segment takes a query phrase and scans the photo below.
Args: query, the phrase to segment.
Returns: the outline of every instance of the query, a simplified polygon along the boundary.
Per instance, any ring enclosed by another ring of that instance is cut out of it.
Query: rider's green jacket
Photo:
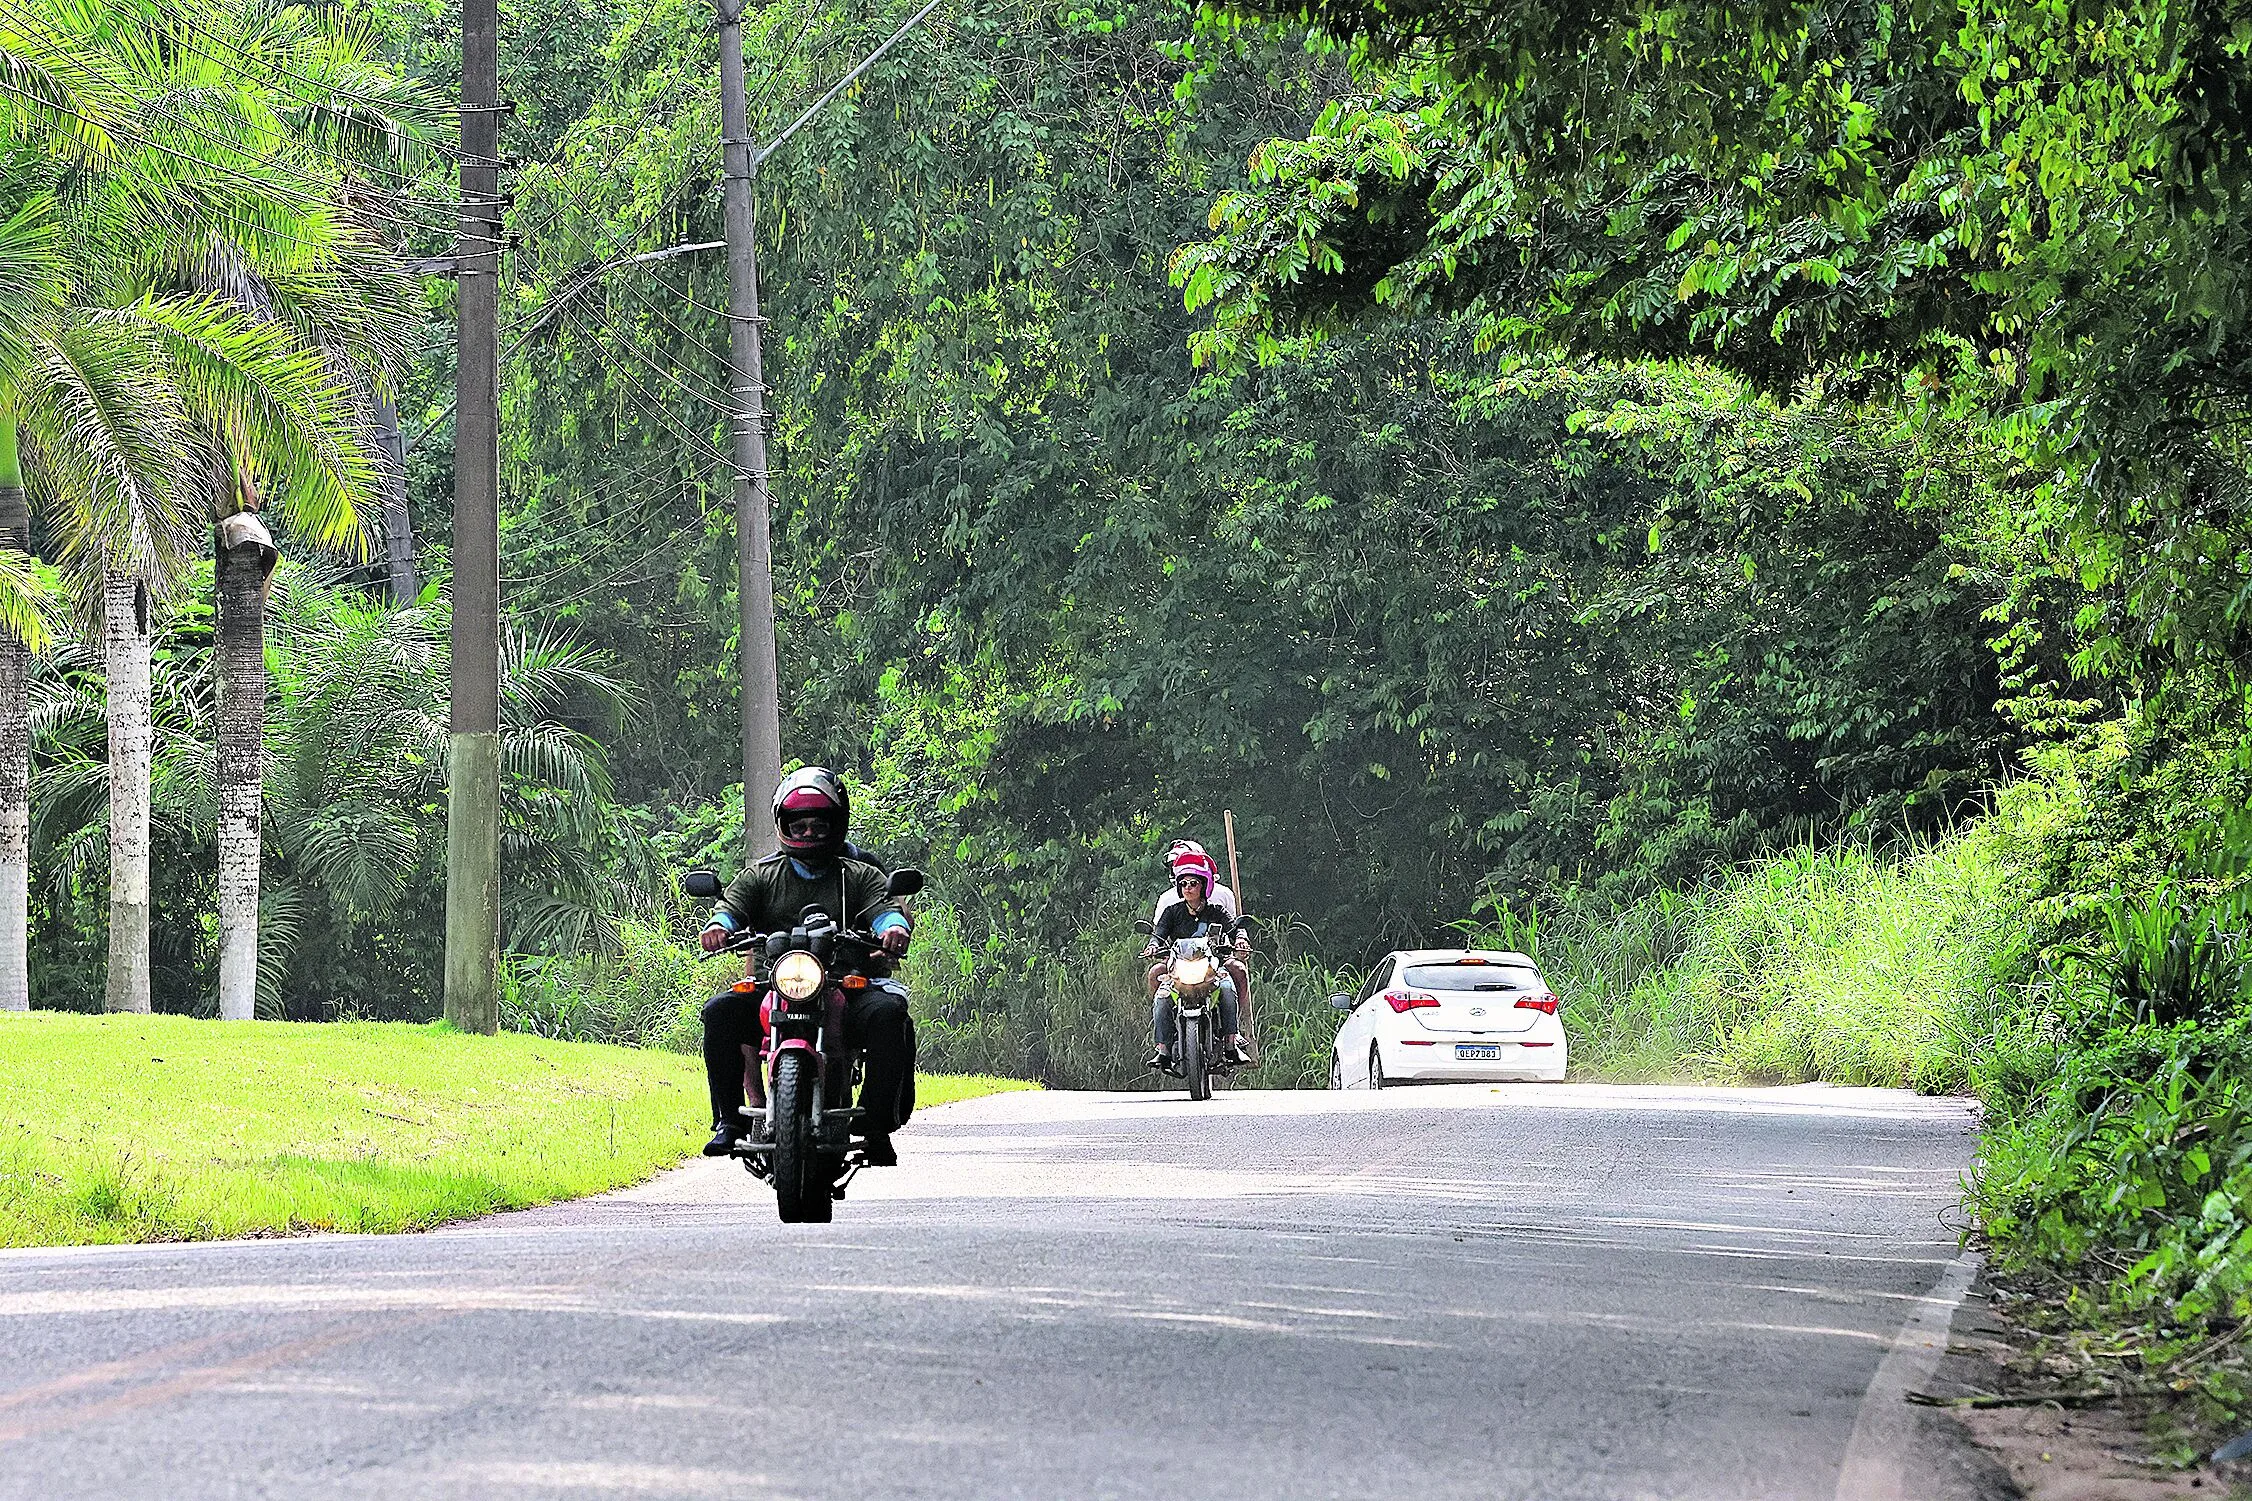
[[[904,923],[904,913],[887,893],[888,877],[875,865],[848,858],[838,859],[832,867],[809,875],[785,852],[777,852],[745,868],[726,888],[712,916],[734,931],[770,932],[795,927],[807,905],[819,906],[846,928],[875,931],[887,913]]]

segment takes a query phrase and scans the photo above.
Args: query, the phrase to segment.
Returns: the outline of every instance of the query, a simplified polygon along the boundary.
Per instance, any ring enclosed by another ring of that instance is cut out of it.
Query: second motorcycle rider
[[[790,929],[809,905],[827,910],[840,925],[873,933],[891,959],[906,953],[912,925],[887,892],[887,876],[878,866],[846,855],[850,797],[842,781],[826,768],[807,767],[782,779],[772,804],[781,850],[748,866],[727,886],[699,940],[706,951],[717,951],[737,932]],[[889,1136],[912,1112],[913,1032],[905,989],[889,979],[873,979],[865,988],[846,992],[846,1042],[866,1057],[859,1129],[870,1165],[888,1166],[898,1161]],[[715,1130],[704,1154],[725,1157],[742,1131],[745,1076],[743,1046],[758,1049],[761,1039],[758,1001],[753,993],[727,991],[703,1007],[704,1052]]]

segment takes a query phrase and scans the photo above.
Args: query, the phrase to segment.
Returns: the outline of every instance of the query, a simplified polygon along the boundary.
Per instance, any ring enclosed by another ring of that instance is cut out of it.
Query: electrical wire
[[[680,440],[710,456],[714,462],[731,472],[735,466],[732,458],[717,448],[710,440],[684,428],[628,367],[607,356],[609,352],[603,349],[598,333],[616,333],[614,327],[606,318],[598,329],[587,326],[578,310],[574,309],[565,315],[577,329],[593,338],[604,366],[628,382],[647,405],[647,411]],[[624,353],[655,368],[653,363],[628,343],[623,346]]]
[[[659,306],[648,301],[628,283],[624,283],[624,290],[683,340],[732,371],[732,361],[677,323]],[[561,180],[563,189],[589,217],[600,218],[599,212],[574,182],[566,178]],[[659,209],[652,211],[635,231],[636,235],[646,230],[648,221],[654,218]]]

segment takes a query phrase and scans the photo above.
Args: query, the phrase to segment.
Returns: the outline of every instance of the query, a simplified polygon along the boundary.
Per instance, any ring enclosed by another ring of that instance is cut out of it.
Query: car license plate
[[[1500,1046],[1496,1044],[1456,1044],[1455,1055],[1458,1060],[1497,1060],[1500,1056]]]

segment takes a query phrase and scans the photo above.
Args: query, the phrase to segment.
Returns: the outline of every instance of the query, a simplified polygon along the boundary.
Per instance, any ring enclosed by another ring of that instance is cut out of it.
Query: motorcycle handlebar
[[[746,931],[729,935],[719,952],[745,952],[762,947],[773,934],[769,932]],[[835,939],[874,951],[881,951],[881,940],[871,933],[862,930],[836,929],[829,935]],[[793,930],[773,930],[785,933]]]

